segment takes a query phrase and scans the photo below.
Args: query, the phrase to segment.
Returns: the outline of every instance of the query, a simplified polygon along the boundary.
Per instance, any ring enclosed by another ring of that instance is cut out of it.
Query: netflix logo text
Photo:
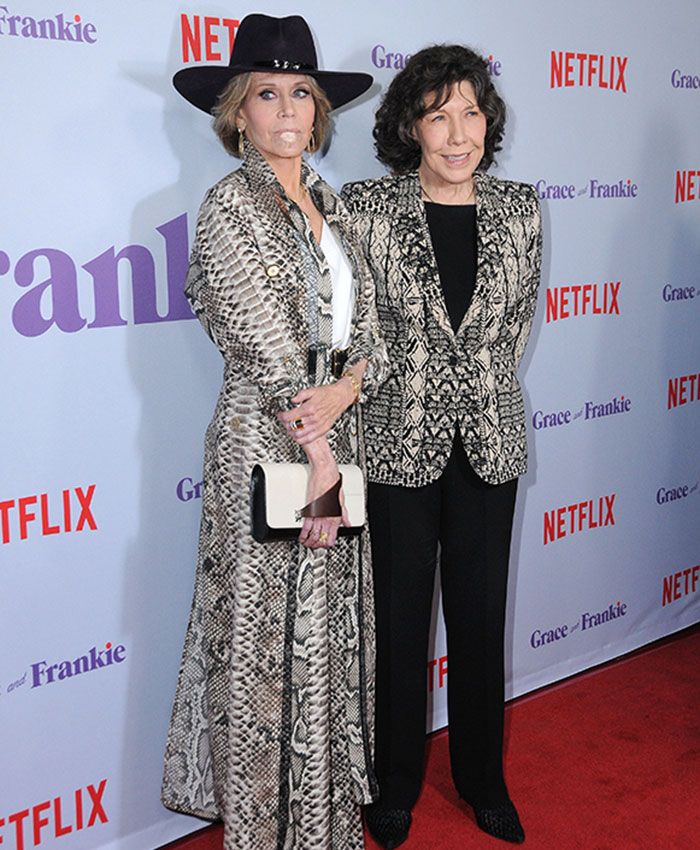
[[[436,689],[443,689],[447,683],[448,663],[448,656],[445,655],[435,659],[431,659],[428,663],[428,692],[432,693]]]
[[[574,534],[615,525],[614,508],[616,493],[602,496],[597,499],[590,499],[546,511],[544,515],[544,545]]]
[[[677,204],[700,199],[700,170],[685,170],[683,171],[676,171],[675,188],[675,203]]]
[[[685,375],[668,379],[667,398],[667,409],[671,409],[691,403],[700,400],[700,373]]]
[[[59,493],[42,493],[7,499],[0,501],[0,541],[3,545],[32,538],[99,529],[91,507],[96,488],[95,483],[87,486],[65,489]]]
[[[663,578],[662,601],[662,608],[689,595],[696,593],[700,582],[700,565],[695,565],[667,576]]]
[[[606,89],[611,91],[627,93],[626,74],[628,57],[614,55],[606,56],[602,54],[558,51],[550,52],[550,88],[571,87],[582,87]]]
[[[206,16],[181,14],[180,19],[182,54],[182,61],[186,63],[193,61],[197,62],[206,61],[218,62],[224,59],[228,61],[232,51],[236,32],[240,23],[238,19],[222,18],[215,16]]]
[[[8,850],[24,850],[30,846],[36,846],[53,844],[53,840],[109,822],[103,799],[108,779],[104,779],[96,786],[91,784],[72,793],[54,797],[25,808],[0,817],[0,844]]]
[[[546,305],[546,319],[547,323],[569,318],[594,315],[620,315],[619,293],[621,281],[612,282],[576,284],[547,288]]]

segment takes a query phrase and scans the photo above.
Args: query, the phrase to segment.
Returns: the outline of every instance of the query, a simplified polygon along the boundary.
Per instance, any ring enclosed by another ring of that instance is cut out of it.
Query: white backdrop
[[[182,301],[181,288],[194,217],[204,191],[236,164],[219,147],[205,117],[176,95],[169,78],[184,63],[183,14],[194,45],[199,25],[201,61],[227,61],[232,23],[250,12],[303,13],[313,26],[324,67],[369,70],[377,82],[360,104],[339,112],[330,153],[314,163],[333,185],[383,173],[372,155],[370,129],[380,94],[405,57],[428,43],[459,40],[485,52],[509,109],[508,138],[496,173],[536,183],[543,197],[545,242],[543,285],[533,335],[522,369],[530,428],[531,469],[520,485],[513,544],[508,629],[508,693],[520,695],[700,620],[699,453],[700,162],[700,60],[697,49],[700,14],[695,0],[572,4],[445,0],[429,10],[414,0],[400,4],[303,2],[230,6],[217,2],[82,2],[75,10],[44,0],[9,0],[0,7],[2,226],[0,230],[0,331],[2,410],[0,417],[0,728],[1,732],[0,839],[7,850],[29,846],[150,850],[200,824],[166,812],[159,804],[161,757],[191,594],[198,520],[202,440],[221,378],[221,360]],[[428,667],[432,728],[445,723],[446,650],[439,623]]]

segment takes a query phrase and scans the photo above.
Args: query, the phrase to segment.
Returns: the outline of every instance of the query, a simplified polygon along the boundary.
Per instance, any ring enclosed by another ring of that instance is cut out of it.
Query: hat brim
[[[327,96],[332,110],[345,105],[367,91],[373,82],[373,77],[367,73],[317,70],[301,70],[297,72],[287,70],[269,69],[252,66],[196,66],[179,70],[173,77],[173,84],[177,91],[189,102],[201,110],[211,114],[221,92],[227,83],[235,76],[248,72],[281,73],[298,73],[313,77]]]

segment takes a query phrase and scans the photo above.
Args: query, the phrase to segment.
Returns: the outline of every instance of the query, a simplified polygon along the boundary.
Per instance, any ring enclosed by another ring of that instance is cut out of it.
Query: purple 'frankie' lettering
[[[164,320],[172,321],[196,318],[184,294],[184,285],[188,268],[188,237],[187,214],[184,213],[156,228],[165,240],[168,301],[168,313]]]
[[[134,323],[141,324],[190,319],[195,318],[184,295],[184,284],[188,263],[188,238],[186,213],[156,228],[165,240],[168,301],[168,313],[164,316],[158,315],[156,303],[156,282],[154,262],[149,250],[139,245],[128,246],[115,255],[114,246],[82,266],[93,277],[95,302],[95,318],[87,327],[92,328],[110,327],[127,324],[120,311],[117,265],[124,258],[131,263]]]
[[[127,261],[130,268],[134,324],[143,324],[195,319],[184,292],[188,263],[188,237],[187,214],[183,213],[156,228],[164,240],[167,287],[167,314],[160,316],[157,309],[157,286],[155,264],[151,251],[141,245],[128,245],[116,254],[114,245],[81,266],[92,278],[94,301],[94,319],[88,324],[80,311],[76,268],[71,258],[61,250],[45,248],[33,250],[21,257],[15,265],[14,278],[19,287],[33,287],[18,299],[12,312],[12,320],[17,332],[28,337],[40,336],[55,324],[61,332],[72,333],[85,327],[96,328],[123,326],[129,324],[123,316],[120,302],[119,261]],[[48,262],[49,276],[36,284],[35,263],[40,257]],[[4,251],[0,251],[0,276],[10,272],[10,259]]]
[[[55,40],[58,38],[55,21],[51,19],[44,19],[39,21],[38,20],[39,34],[39,38],[46,39]]]
[[[62,332],[72,333],[84,327],[86,322],[79,313],[76,272],[73,262],[69,256],[60,250],[47,248],[34,250],[22,256],[16,265],[14,275],[16,283],[23,288],[33,285],[35,276],[34,265],[36,258],[44,257],[49,263],[49,277],[20,297],[13,308],[12,317],[13,324],[20,334],[30,337],[39,336],[55,323]],[[47,291],[51,295],[51,317],[47,319],[42,315],[41,308],[42,298]]]
[[[58,28],[58,39],[74,42],[76,39],[71,28],[72,24],[73,23],[64,21],[64,16],[62,13],[55,16]]]
[[[156,308],[156,294],[155,265],[149,250],[142,245],[129,245],[115,255],[114,245],[81,267],[93,277],[95,310],[95,318],[87,327],[92,328],[112,327],[127,324],[120,313],[118,267],[120,260],[127,260],[131,266],[134,323],[138,324],[161,321]]]
[[[33,18],[26,16],[23,21],[22,32],[22,37],[40,38],[37,23]]]

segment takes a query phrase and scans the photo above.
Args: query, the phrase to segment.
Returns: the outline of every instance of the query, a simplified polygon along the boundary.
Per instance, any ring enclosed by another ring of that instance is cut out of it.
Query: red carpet
[[[507,777],[512,797],[518,806],[527,836],[525,847],[534,850],[689,850],[700,847],[700,630],[696,627],[677,637],[509,704],[506,717]],[[486,836],[477,828],[470,809],[458,800],[450,779],[446,731],[429,738],[426,782],[414,815],[414,825],[404,850],[504,850],[509,845]],[[222,850],[221,827],[215,826],[168,846],[168,850]],[[378,846],[368,837],[366,850],[377,850]]]

